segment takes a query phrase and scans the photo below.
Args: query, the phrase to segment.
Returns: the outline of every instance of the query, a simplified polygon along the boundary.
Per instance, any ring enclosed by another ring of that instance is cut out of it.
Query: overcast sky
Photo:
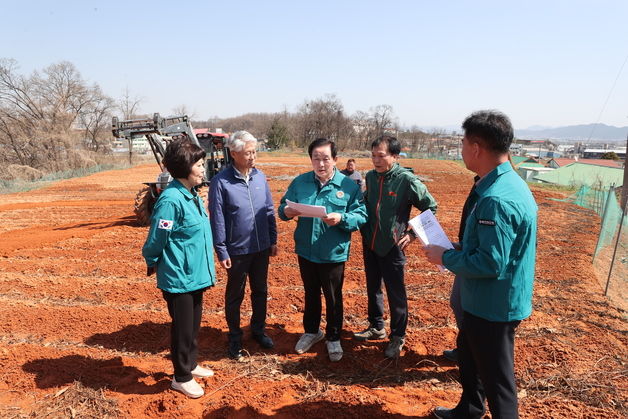
[[[473,110],[495,108],[507,113],[520,130],[534,125],[557,126],[600,122],[617,126],[628,126],[628,64],[621,70],[628,56],[628,1],[531,0],[521,1],[395,1],[345,0],[289,1],[161,1],[109,0],[43,1],[23,0],[3,3],[0,57],[16,59],[24,75],[65,59],[73,63],[87,81],[98,83],[107,94],[119,100],[127,86],[132,95],[142,97],[141,112],[168,114],[184,103],[197,119],[234,116],[248,112],[293,112],[306,100],[333,94],[340,98],[348,114],[383,104],[391,105],[403,126],[457,126]]]

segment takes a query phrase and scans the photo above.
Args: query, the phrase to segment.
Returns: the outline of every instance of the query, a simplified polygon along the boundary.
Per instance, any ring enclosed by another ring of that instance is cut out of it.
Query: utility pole
[[[625,155],[624,160],[624,176],[622,190],[621,208],[625,211],[626,206],[628,198],[628,168],[627,170],[628,155]],[[627,146],[626,150],[628,153],[628,136],[627,134],[626,146]]]

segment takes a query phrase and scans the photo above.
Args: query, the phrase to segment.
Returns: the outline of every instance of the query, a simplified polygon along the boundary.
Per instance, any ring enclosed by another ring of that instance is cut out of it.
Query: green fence
[[[620,188],[611,187],[606,190],[597,189],[586,186],[582,186],[576,193],[563,201],[571,202],[576,205],[594,210],[601,218],[600,231],[593,258],[594,268],[607,296],[609,297],[624,309],[628,308],[628,218],[625,207],[622,211],[618,195],[621,191]]]

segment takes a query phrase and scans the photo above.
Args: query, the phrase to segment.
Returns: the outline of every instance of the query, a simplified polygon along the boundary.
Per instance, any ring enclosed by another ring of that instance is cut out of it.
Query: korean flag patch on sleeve
[[[168,230],[172,230],[173,225],[173,221],[171,220],[160,219],[158,224],[158,228],[161,229]]]

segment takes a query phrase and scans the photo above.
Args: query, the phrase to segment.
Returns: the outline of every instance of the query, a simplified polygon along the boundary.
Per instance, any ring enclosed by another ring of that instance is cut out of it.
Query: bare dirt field
[[[460,394],[456,366],[441,356],[442,351],[452,347],[456,334],[454,318],[447,304],[453,275],[440,273],[422,257],[416,242],[408,250],[407,280],[410,309],[407,348],[397,362],[383,358],[384,342],[352,342],[350,333],[366,326],[366,294],[359,233],[354,235],[344,290],[345,306],[344,358],[339,363],[330,363],[323,343],[317,344],[309,354],[295,355],[293,348],[301,332],[303,293],[292,238],[295,222],[279,222],[280,255],[270,261],[268,330],[277,345],[274,350],[263,350],[247,337],[244,343],[251,356],[244,362],[234,362],[226,357],[226,326],[223,309],[225,274],[217,265],[219,284],[205,294],[199,361],[217,371],[215,377],[201,380],[207,395],[195,401],[169,389],[172,371],[169,359],[169,316],[153,277],[147,277],[140,251],[148,228],[134,226],[131,203],[142,182],[156,178],[157,165],[146,165],[125,170],[105,172],[60,182],[41,190],[0,196],[0,418],[55,417],[118,417],[278,418],[428,417],[434,405],[454,406]],[[604,296],[590,263],[600,221],[591,212],[552,199],[563,197],[559,193],[535,188],[533,192],[539,206],[539,240],[533,316],[517,328],[516,367],[522,418],[619,418],[628,416],[627,341],[626,312],[613,307]],[[451,238],[455,238],[461,209],[473,176],[457,163],[444,161],[403,160],[421,176],[439,203],[438,217]],[[262,155],[259,166],[269,177],[276,205],[287,187],[290,177],[310,169],[308,158]],[[369,159],[357,159],[360,170],[371,167]],[[243,322],[251,308],[247,297],[243,306]]]

